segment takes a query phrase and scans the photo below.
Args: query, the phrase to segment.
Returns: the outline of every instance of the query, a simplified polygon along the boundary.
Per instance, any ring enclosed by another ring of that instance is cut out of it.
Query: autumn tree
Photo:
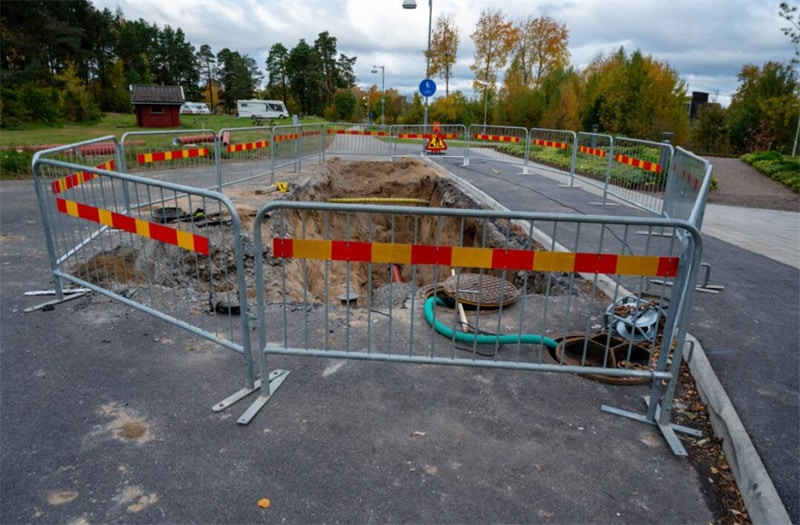
[[[688,138],[688,116],[685,105],[686,93],[685,83],[671,67],[637,51],[628,56],[623,47],[606,58],[601,55],[595,58],[584,72],[585,87],[582,111],[584,129],[590,129],[597,124],[602,132],[660,141],[662,132],[673,132],[678,143]]]
[[[726,120],[726,109],[722,107],[719,103],[712,102],[703,105],[698,109],[696,118],[692,121],[691,146],[692,150],[701,154],[728,154],[730,149],[728,132]]]
[[[474,90],[483,92],[485,96],[481,98],[487,101],[488,93],[496,83],[498,74],[506,65],[509,57],[518,39],[518,33],[502,11],[498,9],[486,9],[482,12],[475,31],[470,35],[475,45],[474,63],[469,68],[474,72],[476,79],[473,83]]]
[[[739,86],[733,96],[728,111],[727,119],[730,135],[731,145],[736,153],[765,149],[771,149],[788,152],[791,148],[798,119],[797,99],[799,95],[798,88],[797,75],[790,66],[786,66],[773,62],[767,62],[760,68],[752,64],[743,66],[738,76]]]
[[[438,17],[431,39],[430,52],[425,52],[430,64],[427,75],[431,77],[435,76],[445,81],[445,96],[449,95],[449,81],[453,75],[452,69],[457,60],[457,54],[460,41],[459,33],[454,21],[454,15],[451,13]]]
[[[569,33],[565,25],[558,23],[547,16],[538,18],[529,17],[526,21],[520,21],[516,30],[519,37],[515,45],[511,68],[517,70],[521,76],[521,81],[524,86],[535,88],[539,87],[543,78],[553,72],[566,67],[569,62],[568,39]]]
[[[345,89],[339,89],[334,95],[332,104],[326,110],[324,115],[327,120],[332,121],[347,121],[352,119],[356,111],[358,101],[355,94],[351,90]]]
[[[580,101],[583,95],[583,86],[580,74],[574,68],[556,70],[548,74],[542,81],[543,106],[544,110],[539,126],[544,128],[579,131],[581,127],[580,111]]]

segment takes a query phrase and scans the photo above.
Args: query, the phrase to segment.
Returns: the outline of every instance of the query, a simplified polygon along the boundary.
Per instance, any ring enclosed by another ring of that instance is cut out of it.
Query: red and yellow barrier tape
[[[274,257],[371,263],[429,265],[435,265],[502,270],[521,270],[559,272],[566,272],[663,277],[677,276],[679,257],[645,256],[587,253],[558,252],[467,247],[325,240],[274,238],[273,243]]]

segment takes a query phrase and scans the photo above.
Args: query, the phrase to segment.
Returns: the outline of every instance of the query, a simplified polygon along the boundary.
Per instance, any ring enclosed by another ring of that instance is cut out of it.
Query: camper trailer
[[[237,100],[237,116],[240,118],[271,119],[288,118],[288,111],[285,105],[282,101],[274,100],[265,100],[254,99],[250,100]]]

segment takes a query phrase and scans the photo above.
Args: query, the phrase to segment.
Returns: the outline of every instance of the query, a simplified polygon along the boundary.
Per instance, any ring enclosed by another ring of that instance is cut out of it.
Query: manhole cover
[[[173,222],[183,218],[186,216],[185,212],[179,207],[160,207],[158,208],[153,208],[151,212],[152,217],[156,222],[163,223]]]
[[[448,278],[442,283],[442,290],[450,297],[464,304],[491,308],[508,305],[516,300],[520,293],[518,288],[508,281],[500,277],[485,274],[463,273],[459,276],[455,275]]]

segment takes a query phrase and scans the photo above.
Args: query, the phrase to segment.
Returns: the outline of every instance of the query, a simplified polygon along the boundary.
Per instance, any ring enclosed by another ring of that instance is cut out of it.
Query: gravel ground
[[[750,165],[736,158],[706,157],[713,165],[713,174],[718,182],[718,187],[709,194],[708,202],[712,204],[797,212],[800,211],[800,194],[796,193],[779,183],[760,173]]]

